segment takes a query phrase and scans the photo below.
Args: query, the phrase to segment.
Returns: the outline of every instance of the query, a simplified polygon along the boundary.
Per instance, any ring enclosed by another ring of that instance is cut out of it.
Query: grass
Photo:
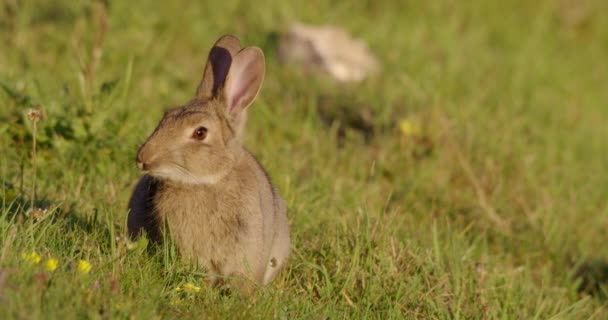
[[[231,0],[205,3],[150,1],[133,6],[129,2],[19,1],[5,1],[0,12],[0,298],[0,318],[282,318],[383,318],[607,319],[608,315],[608,201],[608,124],[608,20],[601,18],[608,8],[605,1],[412,2],[408,1],[289,2],[264,0],[246,4]],[[155,247],[125,241],[126,202],[139,173],[134,164],[135,152],[168,107],[186,102],[195,92],[210,45],[225,32],[238,35],[244,44],[261,46],[267,54],[267,76],[260,96],[251,109],[246,144],[267,168],[289,207],[293,251],[288,268],[253,302],[203,287],[202,272],[180,263],[171,244]],[[365,40],[382,61],[384,72],[360,84],[338,85],[320,75],[303,74],[297,67],[277,63],[275,34],[294,21],[338,24]],[[27,119],[28,109],[40,105],[44,116],[38,123],[35,177],[32,166],[33,123]],[[422,127],[415,137],[402,134],[398,124],[403,118]],[[373,115],[366,133],[353,124],[363,109]],[[188,283],[202,287],[200,292],[174,290]],[[48,258],[57,258],[57,270],[44,270]],[[92,264],[90,273],[78,266],[79,259]]]

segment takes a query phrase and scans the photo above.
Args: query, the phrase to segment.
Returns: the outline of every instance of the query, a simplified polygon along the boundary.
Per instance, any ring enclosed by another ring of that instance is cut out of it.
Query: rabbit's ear
[[[234,56],[240,51],[240,42],[238,38],[230,35],[225,35],[216,42],[210,51],[201,82],[198,86],[196,96],[203,99],[210,99],[218,95],[220,89],[224,84]]]
[[[237,53],[234,57],[225,83],[223,92],[227,110],[231,114],[238,114],[252,103],[259,91],[265,75],[265,66],[264,55],[261,49],[254,47],[247,47]]]
[[[213,46],[222,47],[228,50],[230,54],[234,57],[241,49],[240,41],[237,37],[230,35],[225,35],[220,38],[217,41]]]

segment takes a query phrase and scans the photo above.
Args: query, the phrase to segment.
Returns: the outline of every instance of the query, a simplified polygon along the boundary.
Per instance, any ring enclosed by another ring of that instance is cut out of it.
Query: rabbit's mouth
[[[182,166],[176,165],[165,165],[157,167],[144,171],[149,175],[158,179],[174,183],[186,185],[213,185],[220,181],[225,175],[220,173],[201,175],[193,173]]]
[[[148,170],[147,165],[145,163],[138,161],[136,163],[137,168],[145,172]]]

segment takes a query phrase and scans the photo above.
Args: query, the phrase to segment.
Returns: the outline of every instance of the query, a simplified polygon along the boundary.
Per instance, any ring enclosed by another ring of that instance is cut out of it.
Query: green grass
[[[608,26],[606,1],[438,1],[303,1],[299,4],[267,0],[246,3],[230,0],[200,4],[148,1],[135,6],[126,1],[108,1],[105,19],[96,3],[84,1],[8,1],[0,8],[0,318],[207,318],[400,319],[405,318],[608,319],[608,174]],[[186,102],[195,92],[210,45],[225,32],[238,35],[244,44],[261,46],[267,54],[267,76],[260,96],[251,109],[246,144],[267,168],[288,205],[294,248],[288,267],[254,302],[203,287],[199,293],[175,292],[175,288],[189,282],[202,286],[202,273],[180,263],[171,245],[128,248],[125,239],[126,203],[139,173],[134,164],[135,151],[155,126],[166,108]],[[335,23],[366,40],[382,62],[384,72],[359,85],[336,85],[322,76],[311,76],[276,61],[276,33],[294,20],[312,23]],[[31,160],[32,124],[25,115],[36,104],[44,109],[44,117],[38,124],[37,177],[33,176]],[[371,111],[373,134],[367,142],[346,115]],[[408,118],[421,123],[422,137],[406,137],[398,130],[398,120]],[[40,221],[27,214],[35,179],[37,207],[49,209]],[[76,262],[84,258],[94,266],[90,274],[77,273]],[[59,269],[46,273],[43,265],[50,256],[59,259]],[[35,251],[43,258],[38,265],[22,259],[22,253]],[[94,47],[102,50],[100,59],[93,58]],[[321,114],[320,109],[347,111]],[[104,37],[100,36],[104,20],[107,27]]]

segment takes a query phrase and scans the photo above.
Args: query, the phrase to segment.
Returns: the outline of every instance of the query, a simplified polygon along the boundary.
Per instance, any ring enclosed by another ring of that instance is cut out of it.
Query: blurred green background
[[[606,1],[327,1],[141,1],[3,1],[0,5],[0,300],[0,318],[282,318],[330,319],[341,318],[404,318],[605,319],[608,290],[608,174],[608,25]],[[171,244],[146,248],[146,244],[125,241],[126,202],[139,173],[134,164],[135,153],[168,108],[187,102],[195,93],[209,48],[219,36],[228,33],[240,36],[242,44],[260,46],[266,54],[267,70],[262,92],[250,110],[246,144],[265,166],[288,205],[294,248],[288,268],[254,302],[204,287],[202,272],[180,263]],[[367,43],[382,64],[382,71],[361,83],[338,84],[324,74],[304,72],[296,65],[278,63],[276,50],[281,36],[292,22],[338,25]],[[26,117],[29,108],[40,107],[44,116],[37,124],[36,176],[32,164],[33,122]],[[78,260],[92,264],[91,272],[79,272]],[[175,290],[189,283],[202,290]],[[49,268],[49,259],[57,259],[57,269]]]

